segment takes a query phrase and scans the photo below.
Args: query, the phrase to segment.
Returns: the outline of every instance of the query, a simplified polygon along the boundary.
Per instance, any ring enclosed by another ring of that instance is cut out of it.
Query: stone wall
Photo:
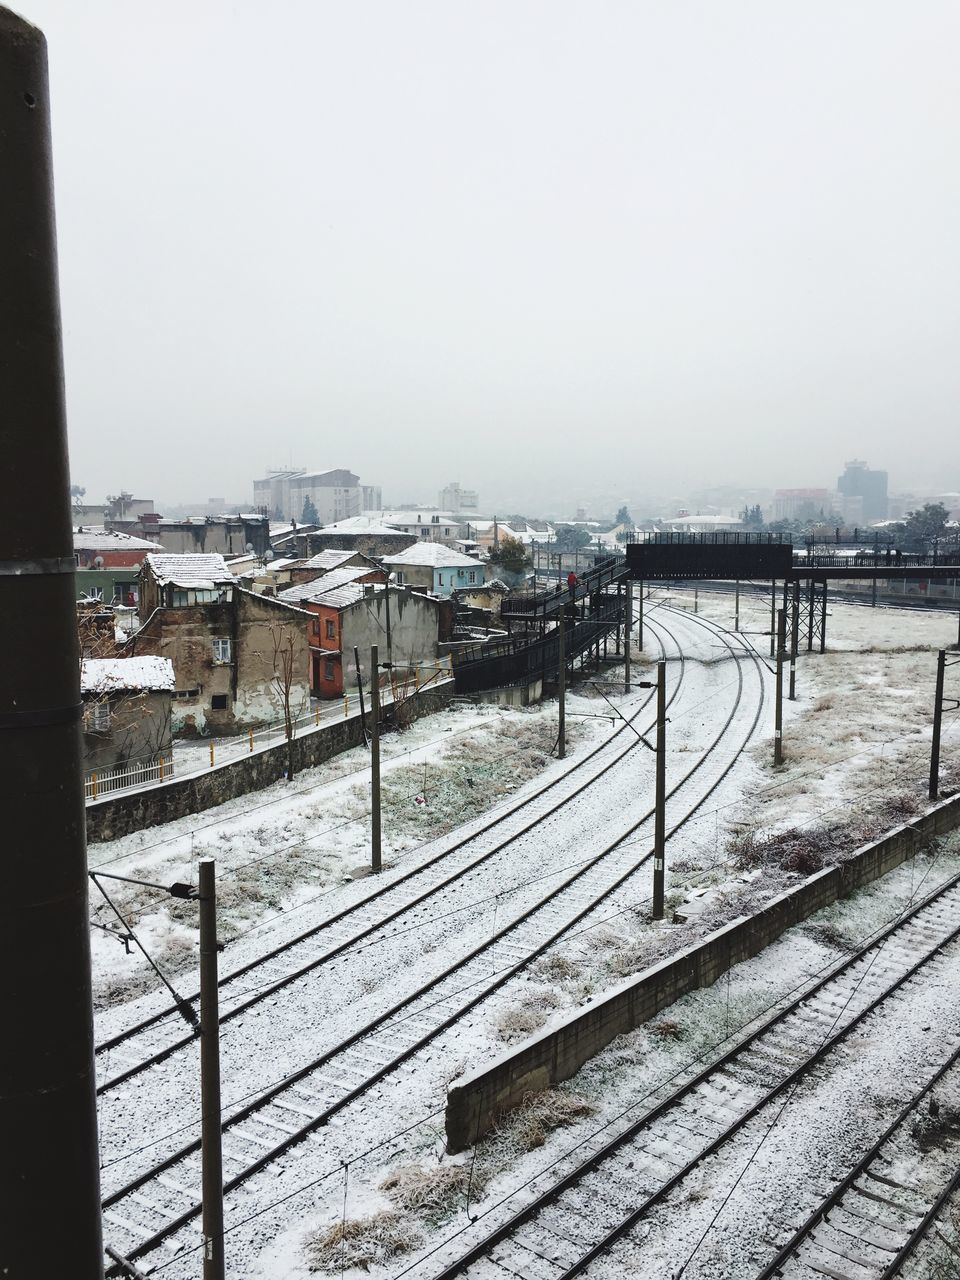
[[[86,815],[88,843],[112,840],[124,835],[208,809],[244,794],[264,788],[282,779],[287,769],[287,743],[281,742],[198,774],[180,778],[135,792],[106,798],[87,805]],[[360,745],[363,740],[359,712],[348,717],[304,732],[293,740],[294,768],[298,771],[315,766],[345,750]],[[442,710],[448,705],[453,692],[453,682],[448,680],[442,686],[413,695],[404,706],[413,719]],[[390,705],[383,710],[389,722]]]
[[[846,897],[894,868],[914,854],[923,842],[960,826],[960,794],[942,802],[913,823],[892,830],[876,842],[864,846],[838,866],[825,869],[774,899],[756,914],[736,920],[697,943],[616,986],[585,1008],[568,1015],[559,1023],[465,1075],[449,1089],[446,1110],[447,1151],[454,1153],[465,1150],[494,1126],[498,1117],[518,1105],[526,1094],[538,1092],[573,1076],[584,1064],[618,1036],[635,1029],[686,993],[712,984],[732,966],[759,953],[791,927],[840,898]]]

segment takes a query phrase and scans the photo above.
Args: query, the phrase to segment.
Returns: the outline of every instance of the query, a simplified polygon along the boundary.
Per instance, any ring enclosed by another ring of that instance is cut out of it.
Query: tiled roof
[[[102,659],[84,658],[81,665],[81,692],[85,694],[102,694],[131,690],[173,690],[175,686],[174,668],[171,659],[157,656],[140,656],[138,657]]]
[[[100,527],[92,528],[82,527],[73,531],[73,540],[74,550],[158,551],[162,550],[161,544],[132,536],[119,531],[109,530]]]
[[[220,583],[233,584],[234,578],[222,555],[218,553],[174,554],[151,554],[146,555],[144,564],[149,567],[158,584],[202,588]]]
[[[334,569],[313,581],[294,586],[277,593],[276,599],[286,603],[297,604],[302,601],[315,601],[336,589],[355,582],[373,571],[369,568],[359,567]]]

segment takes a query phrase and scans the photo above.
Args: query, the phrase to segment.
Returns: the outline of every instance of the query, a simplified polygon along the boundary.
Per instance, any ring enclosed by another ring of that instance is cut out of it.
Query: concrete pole
[[[6,488],[0,540],[0,767],[4,795],[0,915],[0,980],[4,1025],[0,1070],[0,1272],[9,1280],[45,1275],[91,1280],[103,1274],[92,1017],[78,651],[53,192],[46,46],[42,32],[6,9],[0,9],[0,139],[4,192],[0,205],[0,447]]]
[[[367,742],[367,731],[361,668],[358,647],[354,647],[356,678],[357,684],[362,734],[365,746]]]
[[[662,920],[664,915],[665,881],[665,801],[666,797],[665,774],[666,674],[666,663],[662,660],[657,663],[657,710],[656,767],[655,828],[653,902],[653,920]]]
[[[929,799],[934,800],[938,799],[939,789],[939,770],[942,712],[946,650],[939,650],[938,655],[935,698],[929,782]]]
[[[774,657],[775,653],[776,633],[776,582],[774,579],[771,584],[770,634],[770,657]]]
[[[637,621],[638,633],[637,646],[639,651],[642,652],[644,647],[644,585],[642,580],[639,585],[638,600],[638,617]]]
[[[740,619],[740,581],[736,579],[735,586],[735,625],[734,630],[738,633],[739,631]]]
[[[201,1010],[200,1016],[201,1084],[202,1123],[201,1132],[203,1267],[203,1280],[224,1280],[222,1137],[218,999],[218,960],[215,867],[214,859],[201,859],[199,867],[200,983]]]
[[[558,695],[559,699],[558,712],[558,759],[565,759],[565,703],[566,669],[565,634],[566,620],[566,606],[562,606],[558,626]]]
[[[380,872],[382,867],[381,850],[381,789],[380,766],[380,707],[378,645],[371,646],[370,696],[371,704],[371,868],[374,873]]]
[[[800,590],[800,582],[795,580],[793,584],[793,593],[791,623],[790,674],[789,693],[789,700],[796,700],[796,672],[799,638]]]
[[[777,616],[776,679],[775,710],[774,765],[778,766],[782,764],[782,725],[783,703],[783,671],[785,644],[785,614],[783,610],[778,610]]]
[[[629,693],[631,688],[631,642],[633,606],[633,581],[629,578],[626,583],[626,617],[624,647],[625,669],[625,693]]]
[[[821,654],[825,653],[826,639],[827,611],[827,603],[828,583],[825,578],[822,583],[821,607],[820,645],[819,650]]]

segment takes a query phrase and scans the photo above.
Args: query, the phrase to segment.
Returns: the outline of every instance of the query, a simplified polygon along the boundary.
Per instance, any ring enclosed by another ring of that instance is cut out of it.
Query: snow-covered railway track
[[[573,802],[639,747],[635,724],[654,695],[648,694],[612,735],[569,768],[520,802],[489,817],[480,827],[316,925],[224,975],[220,980],[220,1025],[224,1025],[330,961],[371,940],[392,926],[399,930],[412,912],[497,856]],[[96,1055],[116,1068],[99,1083],[97,1093],[103,1095],[190,1044],[198,1032],[184,1033],[182,1014],[169,1006],[99,1043]],[[682,647],[673,632],[659,623],[647,624],[654,629],[660,655],[669,656],[660,632],[674,645],[679,667],[667,700],[670,706],[680,691],[686,667]],[[184,1000],[188,1005],[198,1005],[198,990]],[[492,845],[483,839],[495,831],[500,835]],[[592,762],[598,767],[584,770]]]
[[[828,1061],[855,1030],[869,1031],[872,1019],[900,1003],[908,1007],[922,984],[936,980],[939,965],[960,960],[960,879],[957,875],[786,1006],[778,1010],[716,1061],[694,1073],[655,1102],[640,1117],[611,1134],[611,1127],[590,1136],[550,1168],[550,1186],[538,1193],[504,1219],[509,1204],[498,1206],[502,1221],[466,1249],[458,1243],[459,1256],[443,1265],[453,1250],[447,1244],[403,1271],[405,1275],[442,1280],[464,1275],[471,1280],[568,1280],[603,1262],[604,1274],[639,1273],[636,1256],[627,1261],[632,1235],[656,1208],[700,1170],[709,1157],[725,1149],[756,1116]],[[926,1093],[920,1091],[829,1201],[821,1204],[758,1280],[778,1275],[813,1280],[818,1275],[848,1276],[836,1257],[831,1265],[813,1254],[818,1266],[793,1270],[797,1251],[833,1203],[849,1203],[852,1217],[858,1210],[844,1198],[845,1183],[856,1184],[883,1154]],[[874,1212],[890,1198],[890,1185],[870,1192]],[[935,1079],[953,1070],[959,1051],[955,1049]],[[870,1275],[891,1276],[896,1272],[880,1270]],[[851,1272],[861,1280],[868,1272]]]
[[[925,1123],[933,1123],[937,1105],[933,1092],[938,1085],[948,1085],[955,1095],[960,1083],[960,1047],[956,1048],[898,1113],[886,1130],[840,1183],[809,1216],[756,1280],[817,1280],[821,1276],[845,1276],[852,1272],[852,1280],[893,1280],[926,1239],[931,1227],[960,1183],[960,1169],[955,1165],[956,1152],[916,1140]]]
[[[346,1038],[224,1117],[225,1190],[228,1195],[281,1158],[382,1081],[403,1087],[403,1070],[417,1070],[413,1060],[573,929],[636,874],[652,857],[651,849],[619,861],[612,855],[653,818],[652,809],[597,853],[575,868],[560,884],[469,953]],[[105,1238],[124,1257],[141,1260],[161,1248],[174,1252],[192,1247],[192,1239],[180,1233],[199,1215],[199,1140],[193,1140],[104,1196]],[[718,627],[699,621],[706,631],[720,638],[735,662],[737,678],[734,705],[706,751],[669,792],[669,799],[701,782],[687,801],[684,816],[669,829],[671,836],[691,818],[727,776],[756,730],[763,704],[763,672],[755,656],[733,645]],[[743,709],[744,657],[757,680],[754,704]],[[739,717],[748,721],[732,746],[717,759]]]

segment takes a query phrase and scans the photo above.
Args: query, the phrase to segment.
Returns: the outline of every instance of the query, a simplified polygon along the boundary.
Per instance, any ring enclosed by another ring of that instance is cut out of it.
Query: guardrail
[[[174,776],[175,766],[172,754],[163,754],[129,761],[112,767],[88,771],[85,776],[85,799],[94,800],[120,790],[134,789],[157,782],[162,782]]]

